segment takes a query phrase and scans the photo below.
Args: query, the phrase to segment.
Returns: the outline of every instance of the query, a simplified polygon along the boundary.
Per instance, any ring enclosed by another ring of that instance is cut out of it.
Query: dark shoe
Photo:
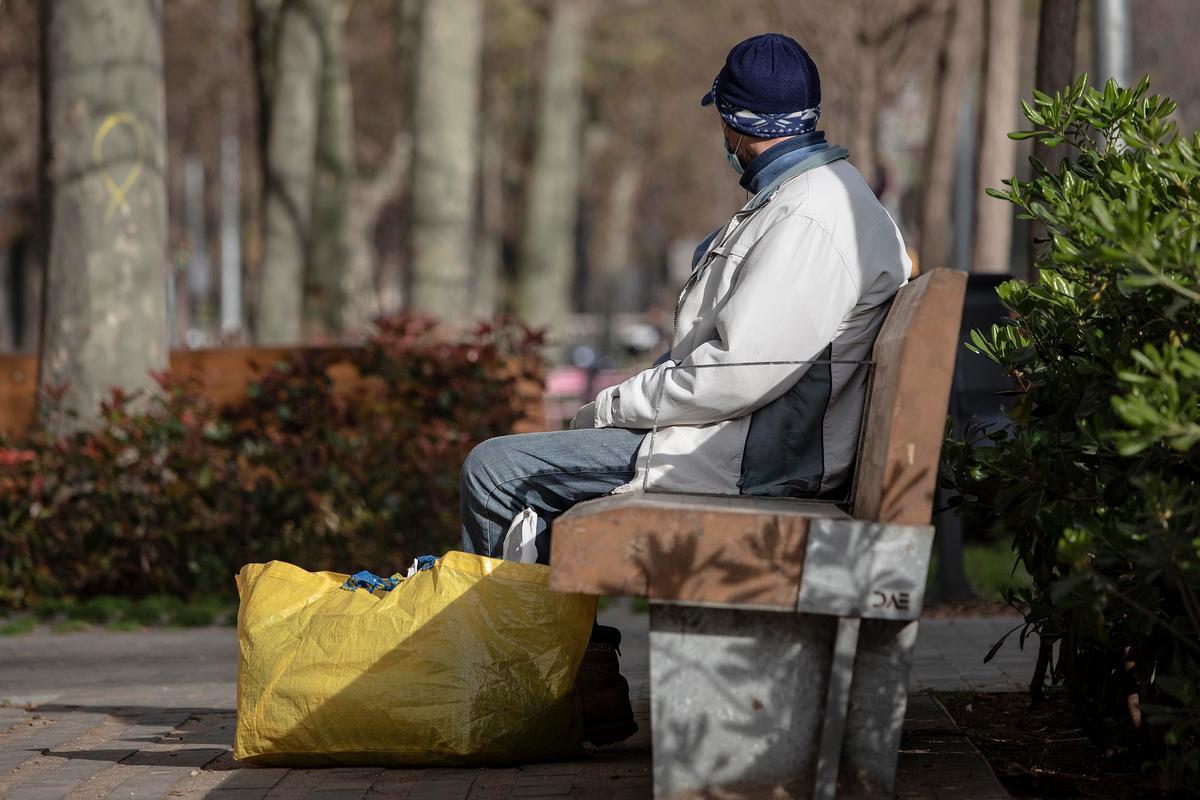
[[[628,682],[620,673],[618,660],[621,635],[617,628],[595,625],[575,683],[581,699],[584,735],[582,740],[597,746],[613,744],[627,739],[638,730],[630,703]]]

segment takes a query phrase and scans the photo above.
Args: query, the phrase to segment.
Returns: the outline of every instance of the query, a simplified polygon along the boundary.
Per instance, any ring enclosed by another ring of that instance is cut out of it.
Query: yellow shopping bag
[[[435,765],[498,765],[569,757],[580,753],[580,706],[573,685],[594,621],[595,597],[550,592],[548,567],[451,552],[386,593],[342,589],[348,575],[327,572],[313,573],[280,561],[243,566],[236,579],[241,599],[238,621],[240,653],[234,757],[251,763],[286,766],[357,765],[404,766]]]

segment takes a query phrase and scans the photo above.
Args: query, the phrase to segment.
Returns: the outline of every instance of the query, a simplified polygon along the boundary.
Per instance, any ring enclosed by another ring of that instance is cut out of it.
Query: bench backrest
[[[858,457],[852,511],[854,517],[865,520],[903,524],[926,524],[930,522],[967,278],[964,272],[939,267],[917,278],[899,290],[873,348],[875,366]]]

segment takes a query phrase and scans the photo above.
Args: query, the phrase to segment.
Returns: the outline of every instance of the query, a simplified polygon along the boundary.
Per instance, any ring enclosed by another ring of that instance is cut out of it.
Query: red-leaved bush
[[[362,347],[337,351],[303,350],[263,371],[240,402],[219,409],[202,397],[194,375],[157,375],[163,393],[137,401],[117,390],[104,408],[102,424],[93,431],[56,438],[39,429],[19,439],[0,440],[0,606],[21,607],[50,596],[228,593],[236,570],[245,562],[283,558],[309,569],[394,571],[419,554],[443,552],[458,545],[458,471],[469,449],[483,439],[512,432],[529,408],[531,390],[541,383],[540,336],[508,321],[483,325],[465,338],[449,341],[426,320],[404,316],[380,321],[378,333]],[[336,388],[330,368],[354,374],[350,390]]]

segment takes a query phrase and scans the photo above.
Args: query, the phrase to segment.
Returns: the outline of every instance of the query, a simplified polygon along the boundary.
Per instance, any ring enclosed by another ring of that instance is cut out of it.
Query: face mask
[[[735,152],[731,152],[727,149],[725,153],[727,160],[734,171],[740,175],[744,173],[744,168],[741,163]]]
[[[725,144],[725,156],[731,167],[736,173],[740,175],[744,173],[744,169],[736,153],[737,148],[739,147],[743,137],[739,134],[739,138],[732,151],[729,149],[727,141]]]

